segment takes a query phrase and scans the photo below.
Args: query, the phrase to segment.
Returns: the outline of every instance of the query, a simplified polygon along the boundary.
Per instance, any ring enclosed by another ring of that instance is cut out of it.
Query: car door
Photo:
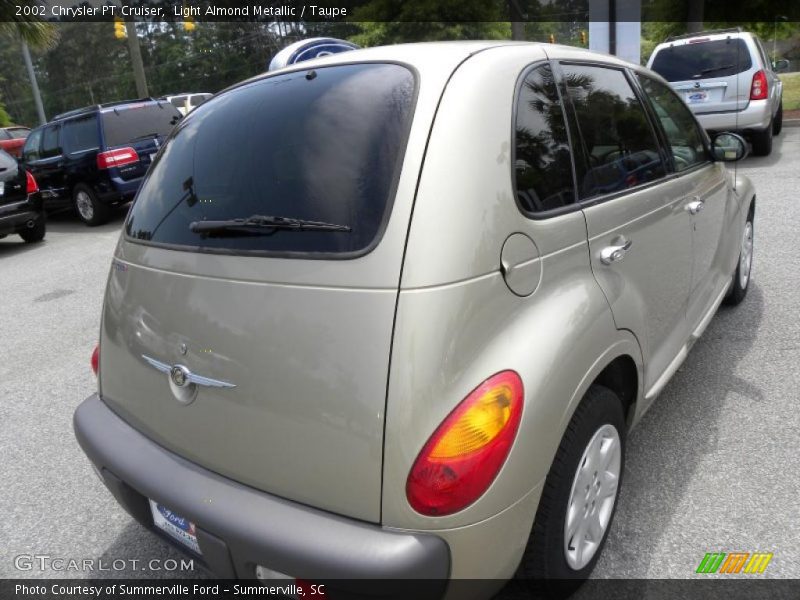
[[[38,159],[31,162],[34,174],[41,190],[45,191],[48,198],[64,198],[68,193],[64,184],[64,160],[60,143],[60,124],[54,123],[44,127],[42,134],[42,139]]]
[[[725,170],[722,163],[713,163],[701,128],[690,111],[677,95],[666,85],[654,78],[638,73],[638,80],[666,140],[675,180],[681,182],[686,190],[684,207],[691,219],[693,264],[690,295],[687,307],[687,320],[691,331],[699,335],[700,331],[695,331],[719,300],[719,295],[732,274],[725,270],[727,250],[723,243],[723,233],[734,217],[730,202]]]
[[[686,337],[685,309],[691,283],[691,224],[683,202],[688,189],[685,182],[668,176],[667,161],[647,113],[634,90],[634,83],[624,68],[600,64],[560,63],[562,84],[573,113],[573,138],[580,141],[583,151],[576,163],[578,188],[586,221],[593,273],[609,302],[617,328],[631,330],[638,338],[645,361],[644,369],[645,389],[650,400],[681,361]]]

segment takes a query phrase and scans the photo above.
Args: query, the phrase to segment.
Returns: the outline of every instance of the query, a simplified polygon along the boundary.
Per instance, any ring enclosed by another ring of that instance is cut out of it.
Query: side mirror
[[[788,70],[790,65],[789,61],[786,59],[782,59],[780,60],[773,61],[773,70],[776,72],[782,72]]]
[[[748,153],[746,142],[742,137],[736,134],[727,132],[723,132],[715,135],[712,139],[712,148],[715,160],[726,162],[734,162],[743,159]]]

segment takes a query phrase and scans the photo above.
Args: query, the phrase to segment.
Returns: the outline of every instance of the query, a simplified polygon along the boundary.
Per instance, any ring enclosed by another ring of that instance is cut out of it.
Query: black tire
[[[749,284],[752,278],[752,267],[754,232],[754,212],[751,207],[748,215],[740,246],[740,253],[736,268],[733,273],[731,286],[724,300],[725,304],[733,306],[737,305],[743,301],[749,288]],[[748,234],[748,226],[749,224],[750,245],[749,264],[747,267],[746,277],[742,277],[742,271],[745,267],[743,263],[743,255],[745,251],[745,239]]]
[[[773,122],[773,128],[772,126],[773,135],[779,135],[782,130],[783,111],[782,104],[782,100],[781,102]]]
[[[772,152],[773,138],[773,125],[771,124],[764,130],[752,135],[752,144],[753,154],[757,156],[767,156]]]
[[[18,230],[17,232],[26,243],[34,243],[42,241],[45,237],[46,229],[45,219],[44,215],[40,215],[36,220],[34,226],[30,228],[26,227]]]
[[[85,184],[78,184],[73,191],[73,201],[75,210],[80,220],[89,226],[96,226],[107,222],[110,216],[110,210],[109,206],[99,201],[96,192],[89,186]]]
[[[572,418],[563,437],[547,477],[529,540],[516,577],[529,583],[535,595],[550,598],[563,598],[575,591],[591,573],[604,547],[617,505],[624,466],[626,424],[621,401],[615,393],[606,387],[595,385],[590,388]],[[576,476],[583,463],[582,458],[590,442],[603,426],[612,425],[618,433],[620,446],[619,476],[612,510],[601,540],[588,563],[577,571],[567,562],[565,528],[568,506]]]

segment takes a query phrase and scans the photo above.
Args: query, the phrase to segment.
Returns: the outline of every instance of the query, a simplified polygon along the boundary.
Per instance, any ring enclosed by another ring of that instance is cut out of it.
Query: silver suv
[[[523,576],[545,582],[587,578],[608,535],[623,476],[626,437],[680,366],[722,302],[740,303],[748,289],[753,246],[754,188],[721,163],[744,155],[744,140],[726,133],[710,141],[684,103],[658,74],[613,58],[569,47],[489,42],[397,45],[342,53],[262,75],[220,93],[187,116],[164,143],[128,216],[111,266],[94,363],[99,389],[75,411],[75,434],[105,484],[132,516],[224,577],[299,578],[367,594],[377,578],[427,580],[433,596],[487,597],[519,568]],[[449,580],[484,580],[461,590]]]
[[[759,38],[751,33],[734,29],[709,31],[671,38],[656,47],[649,60],[647,66],[664,77],[689,106],[703,127],[710,132],[729,131],[739,132],[749,138],[755,155],[769,155],[772,149],[772,137],[780,133],[782,126],[782,84]],[[784,65],[787,61],[779,61],[776,66]]]

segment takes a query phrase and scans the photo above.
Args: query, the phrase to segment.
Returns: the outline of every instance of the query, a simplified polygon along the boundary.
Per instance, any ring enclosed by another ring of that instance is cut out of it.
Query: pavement
[[[593,576],[600,578],[690,578],[706,551],[773,552],[774,557],[763,577],[800,578],[800,462],[796,457],[800,417],[796,406],[800,384],[800,322],[797,318],[800,271],[797,266],[800,174],[800,128],[786,128],[776,140],[771,157],[747,159],[734,168],[753,179],[758,195],[754,268],[749,294],[741,306],[721,309],[684,364],[628,440],[628,455],[619,505],[608,542]],[[24,246],[15,235],[0,241],[0,330],[5,350],[0,366],[0,452],[3,478],[0,487],[0,577],[88,577],[91,573],[40,567],[38,556],[100,560],[120,568],[93,575],[128,577],[202,577],[202,568],[165,570],[184,556],[139,526],[121,510],[95,475],[72,435],[72,412],[96,387],[88,362],[97,337],[104,286],[124,215],[120,213],[109,225],[88,229],[72,217],[63,215],[50,221],[45,243]]]

